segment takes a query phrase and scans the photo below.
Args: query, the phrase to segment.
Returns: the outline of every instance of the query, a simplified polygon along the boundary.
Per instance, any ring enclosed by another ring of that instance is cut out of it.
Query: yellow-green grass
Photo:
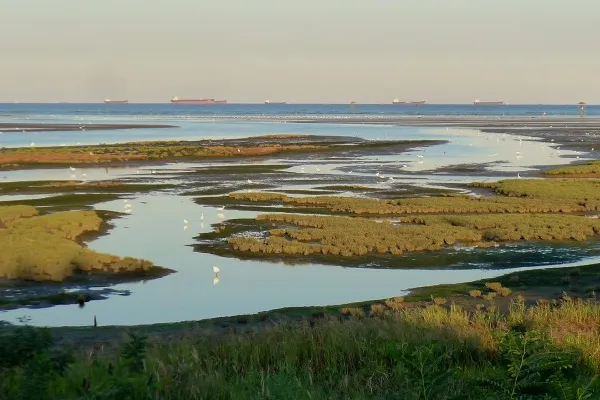
[[[564,179],[538,179],[526,180],[522,179],[510,180],[505,180],[497,182],[478,182],[470,184],[471,187],[489,188],[502,195],[512,197],[556,201],[563,201],[566,203],[576,203],[589,209],[598,209],[600,202],[600,179],[588,179],[584,180]]]
[[[560,176],[587,177],[585,176],[594,177],[600,177],[600,160],[593,161],[583,164],[572,165],[554,168],[546,171],[544,173],[549,176]]]
[[[393,224],[389,221],[378,221],[361,218],[322,216],[310,216],[291,214],[267,214],[256,217],[257,221],[265,221],[273,225],[265,239],[245,236],[230,237],[229,241],[234,251],[282,255],[311,255],[318,254],[348,257],[376,254],[388,254],[399,255],[405,252],[436,250],[459,243],[483,247],[492,246],[499,242],[509,242],[527,240],[573,240],[582,241],[600,232],[600,220],[573,215],[551,214],[538,215],[534,214],[472,215],[427,215],[399,218],[400,223]]]
[[[59,212],[39,216],[36,208],[29,206],[0,206],[0,278],[42,281],[61,281],[73,276],[79,272],[105,272],[109,273],[142,271],[148,271],[155,267],[148,261],[126,257],[122,258],[89,250],[77,242],[78,238],[86,232],[98,232],[101,228],[103,221],[95,211],[81,211]]]
[[[300,197],[292,197],[277,193],[249,192],[232,193],[227,196],[230,202],[284,203],[302,207],[323,208],[335,213],[354,214],[373,214],[382,215],[438,213],[568,213],[599,209],[600,203],[599,186],[597,181],[572,181],[573,188],[569,190],[570,181],[554,181],[528,180],[521,183],[514,181],[502,181],[498,183],[473,183],[472,187],[481,187],[494,189],[512,196],[480,197],[453,195],[418,198],[382,199],[324,196]],[[551,182],[557,182],[557,188],[565,190],[555,194]]]
[[[490,303],[477,311],[468,311],[442,298],[423,307],[404,307],[402,301],[393,300],[367,308],[347,307],[334,316],[313,317],[290,323],[265,324],[266,328],[247,334],[236,334],[237,328],[224,335],[217,328],[211,334],[199,335],[197,330],[187,329],[160,340],[148,340],[145,336],[134,333],[117,349],[111,346],[97,346],[94,350],[66,353],[49,352],[52,342],[49,331],[8,330],[0,339],[4,367],[0,369],[0,396],[9,398],[65,398],[91,397],[96,398],[227,399],[415,399],[515,399],[520,398],[575,399],[598,399],[600,387],[597,377],[600,365],[600,307],[596,302],[565,299],[554,305],[544,304],[528,307],[516,296],[505,315]],[[32,385],[33,376],[44,383]],[[118,393],[109,398],[105,393]]]
[[[557,294],[566,289],[562,276],[572,277],[576,285],[599,282],[598,265],[517,272],[488,281],[416,289],[408,296],[342,306],[281,310],[250,316],[225,317],[214,320],[132,327],[90,327],[35,330],[9,327],[0,330],[0,397],[16,398],[35,389],[36,398],[72,398],[84,393],[89,397],[100,397],[110,387],[120,394],[128,393],[136,398],[287,398],[354,398],[445,399],[450,397],[471,399],[550,398],[598,398],[600,387],[597,376],[600,371],[600,306],[591,292],[587,299],[578,299],[566,294],[555,297],[532,297],[550,285]],[[60,355],[45,352],[52,344],[52,336],[67,344],[75,343],[80,351]],[[30,385],[36,371],[47,371],[42,385]]]

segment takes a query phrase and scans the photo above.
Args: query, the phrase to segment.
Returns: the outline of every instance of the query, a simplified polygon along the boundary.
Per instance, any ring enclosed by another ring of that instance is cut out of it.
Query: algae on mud
[[[392,149],[400,150],[444,143],[444,141],[427,140],[409,141],[371,141],[355,138],[325,137],[316,136],[298,137],[293,135],[289,137],[283,136],[239,139],[191,141],[160,141],[78,146],[11,148],[0,148],[0,168],[13,168],[33,167],[41,165],[88,164],[171,161],[186,161],[204,159],[224,158],[259,157],[284,153],[313,152],[340,152],[377,150],[386,152]]]
[[[112,274],[138,272],[142,273],[163,270],[148,261],[127,257],[123,258],[93,251],[82,246],[76,241],[86,232],[99,231],[104,222],[95,211],[81,211],[57,212],[41,216],[35,207],[21,205],[19,206],[0,206],[0,278],[9,279],[19,279],[39,281],[62,281],[80,273],[89,273]]]
[[[84,181],[70,180],[66,181],[58,180],[48,180],[44,181],[26,181],[0,182],[0,191],[4,194],[36,194],[72,192],[83,192],[100,191],[104,193],[124,193],[137,192],[166,189],[174,187],[174,185],[168,184],[142,183],[129,183],[125,181],[119,180]]]

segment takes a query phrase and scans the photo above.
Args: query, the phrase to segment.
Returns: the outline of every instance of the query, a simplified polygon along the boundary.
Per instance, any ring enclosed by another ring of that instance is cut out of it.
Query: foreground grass
[[[0,206],[0,278],[42,281],[61,281],[73,276],[78,272],[99,272],[107,273],[130,272],[150,272],[158,269],[148,261],[126,257],[122,258],[93,251],[82,246],[77,241],[84,233],[100,231],[104,222],[95,211],[86,211],[58,212],[39,216],[37,209],[31,206],[22,205],[20,206]]]
[[[366,312],[358,308],[345,308],[339,316],[306,320],[292,324],[280,324],[260,333],[199,337],[191,333],[167,341],[149,342],[145,336],[133,333],[117,350],[84,352],[53,347],[49,331],[24,328],[5,330],[0,339],[0,394],[3,398],[68,399],[72,398],[135,399],[161,398],[166,399],[348,399],[384,398],[389,399],[591,399],[600,396],[600,387],[597,376],[599,363],[600,306],[593,301],[576,301],[565,299],[553,306],[546,304],[529,307],[516,298],[506,315],[500,314],[491,302],[486,309],[469,312],[456,305],[444,306],[432,303],[422,308],[408,308],[400,299],[393,299]]]

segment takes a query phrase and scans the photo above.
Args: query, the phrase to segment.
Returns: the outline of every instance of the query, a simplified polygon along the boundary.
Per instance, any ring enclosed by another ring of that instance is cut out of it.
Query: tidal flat
[[[307,278],[322,268],[329,268],[343,280],[351,273],[331,267],[355,267],[370,276],[375,268],[401,272],[416,271],[415,276],[439,270],[462,281],[463,271],[476,270],[484,276],[502,274],[501,270],[569,262],[597,255],[596,248],[595,187],[592,180],[564,184],[580,187],[571,198],[547,196],[541,179],[506,179],[507,172],[494,170],[493,162],[464,170],[458,163],[437,167],[436,158],[457,161],[456,155],[446,155],[458,141],[472,146],[492,146],[496,136],[472,131],[437,131],[416,139],[365,140],[357,137],[271,134],[239,139],[131,143],[95,146],[33,147],[3,149],[17,153],[55,152],[65,155],[99,153],[120,157],[136,150],[147,159],[127,162],[117,159],[103,163],[57,164],[7,168],[5,177],[22,176],[29,179],[0,182],[2,205],[30,205],[50,213],[69,210],[90,210],[111,215],[113,227],[98,239],[90,237],[89,243],[96,251],[148,259],[177,273],[166,276],[164,282],[203,279],[199,274],[217,264],[225,272],[196,295],[207,298],[233,280],[229,268],[235,269],[239,286],[254,273],[262,276],[279,262],[305,270]],[[325,295],[314,304],[338,304],[346,300],[378,298],[376,284],[371,291],[363,287],[353,295]],[[529,153],[543,144],[502,137],[501,145]],[[114,290],[134,294],[143,289],[125,278]],[[402,293],[413,281],[404,279],[395,290],[391,280],[382,295]],[[81,312],[87,324],[98,311],[104,317],[105,312],[87,304]],[[505,192],[513,190],[517,182],[529,191],[510,196],[491,184],[500,181]],[[33,179],[38,168],[47,168],[49,180]],[[175,296],[168,301],[178,312],[188,314]],[[284,150],[259,154],[247,152],[260,147]],[[300,301],[291,299],[280,306],[311,304],[310,299]],[[229,312],[200,310],[204,316],[233,314]],[[163,278],[146,283],[161,292]],[[486,226],[475,225],[476,214],[488,222]],[[119,296],[106,295],[101,303],[112,303]],[[308,220],[318,221],[319,227],[301,226]],[[254,311],[279,308],[255,304]],[[335,232],[339,221],[344,221],[343,235]],[[589,200],[584,204],[573,199],[581,194]],[[166,150],[165,159],[149,159]],[[544,168],[529,171],[541,178]],[[283,241],[273,247],[262,240]],[[570,229],[548,229],[553,223]],[[234,310],[237,305],[223,303],[226,309]],[[296,297],[306,296],[298,286]],[[34,321],[42,315],[32,311]],[[362,232],[372,226],[372,235]],[[265,245],[264,251],[249,251]],[[192,152],[178,155],[180,149]],[[251,312],[251,308],[233,313]],[[389,242],[402,231],[394,243]]]

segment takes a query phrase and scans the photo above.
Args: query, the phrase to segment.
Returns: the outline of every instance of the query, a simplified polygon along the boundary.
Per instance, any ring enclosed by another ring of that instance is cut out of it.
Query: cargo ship
[[[263,103],[266,104],[286,104],[286,102],[276,102],[269,100],[267,100]]]
[[[170,102],[174,104],[226,104],[227,100],[204,99],[180,99],[177,97],[173,97]]]
[[[490,106],[505,105],[505,104],[502,100],[498,101],[484,101],[476,100],[472,103],[475,105]]]
[[[127,104],[128,102],[128,100],[116,100],[106,99],[105,98],[104,103],[109,104]]]
[[[394,98],[392,102],[392,104],[397,105],[414,105],[418,106],[427,104],[425,100],[417,101],[411,101],[407,102],[398,100],[400,99]]]

